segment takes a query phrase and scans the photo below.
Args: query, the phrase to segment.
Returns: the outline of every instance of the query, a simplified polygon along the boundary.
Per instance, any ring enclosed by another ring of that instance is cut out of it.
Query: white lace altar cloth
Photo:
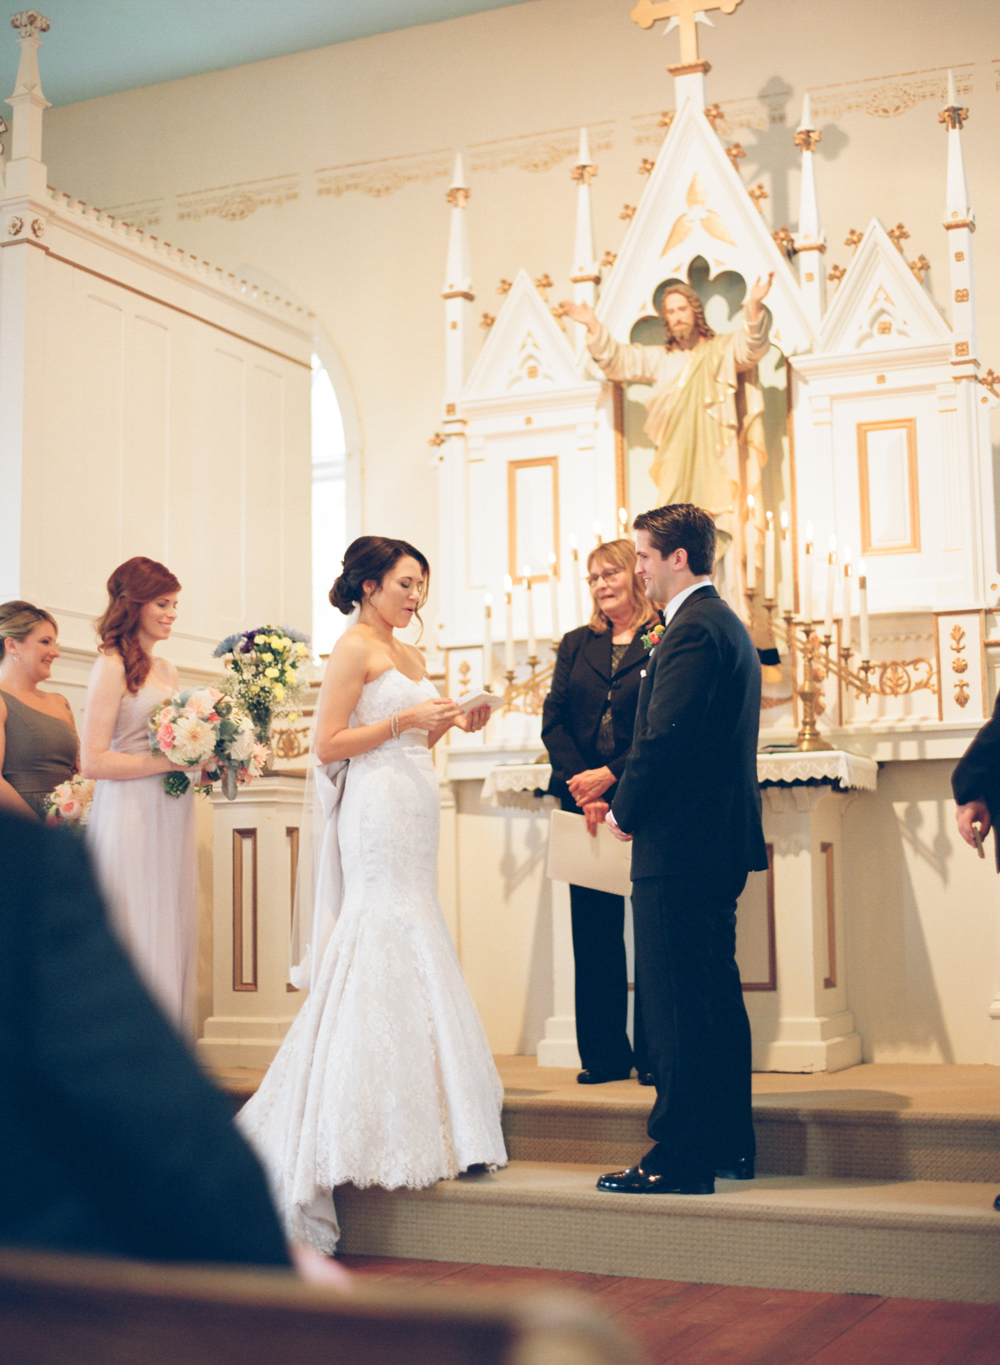
[[[876,790],[878,764],[873,759],[840,750],[806,752],[790,751],[759,753],[757,757],[758,780],[762,786],[789,785],[813,781],[837,784],[842,789]],[[512,807],[534,809],[557,804],[554,797],[535,797],[536,790],[546,791],[551,775],[551,764],[499,764],[490,769],[484,781],[481,797],[482,803],[497,807]]]

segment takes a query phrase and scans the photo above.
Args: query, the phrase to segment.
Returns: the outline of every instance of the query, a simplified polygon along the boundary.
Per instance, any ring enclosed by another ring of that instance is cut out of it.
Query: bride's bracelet
[[[391,737],[394,739],[398,739],[400,735],[399,722],[399,713],[394,713],[390,718],[390,723]]]

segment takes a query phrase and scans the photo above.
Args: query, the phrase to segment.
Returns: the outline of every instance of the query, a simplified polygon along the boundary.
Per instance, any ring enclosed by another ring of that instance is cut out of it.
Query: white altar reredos
[[[905,230],[873,221],[849,237],[850,265],[828,269],[813,156],[819,137],[807,99],[794,137],[802,168],[798,231],[770,231],[739,171],[740,148],[723,146],[704,90],[706,63],[675,68],[676,110],[663,116],[664,140],[616,257],[594,258],[590,200],[597,171],[583,130],[577,164],[573,288],[620,340],[662,340],[655,308],[666,280],[684,280],[698,287],[715,330],[731,329],[748,283],[773,270],[771,353],[761,368],[768,452],[762,492],[777,529],[785,515],[791,546],[771,611],[782,662],[781,680],[765,683],[761,746],[793,746],[801,724],[802,648],[792,619],[822,619],[830,538],[864,556],[870,616],[870,667],[860,670],[857,570],[852,622],[843,620],[840,569],[832,640],[820,678],[820,731],[831,745],[882,764],[878,793],[839,795],[828,786],[769,788],[764,823],[774,865],[747,885],[740,952],[761,1069],[835,1070],[862,1059],[1000,1061],[1000,967],[995,890],[982,868],[964,859],[951,822],[949,770],[989,713],[996,688],[997,516],[989,426],[998,380],[977,359],[971,210],[960,141],[966,115],[950,78],[942,84],[936,184],[949,251],[951,304],[946,316],[925,286],[926,261],[904,255]],[[531,763],[540,756],[539,714],[551,667],[551,638],[579,622],[585,555],[597,537],[612,538],[655,499],[636,386],[613,386],[589,360],[581,332],[548,298],[551,280],[517,273],[493,316],[476,319],[466,225],[471,195],[460,158],[455,168],[444,296],[447,368],[442,421],[434,443],[439,476],[444,674],[450,694],[506,683],[511,705],[480,737],[451,736],[441,774],[456,791],[457,870],[454,915],[465,969],[499,1051],[535,1050],[547,1065],[574,1065],[571,953],[565,887],[544,883],[545,810],[538,801],[485,809],[479,787],[496,763]],[[990,903],[988,944],[951,933],[937,913],[959,916],[970,899]],[[809,523],[816,566],[811,606],[804,603],[804,553]],[[531,584],[537,658],[529,660],[527,578]],[[486,664],[483,609],[491,597],[492,650]],[[514,669],[504,640],[508,600],[513,614]],[[762,541],[757,550],[757,611],[761,610]],[[970,999],[969,958],[982,967]],[[472,339],[480,327],[486,338],[472,363]],[[914,902],[925,940],[912,938]]]

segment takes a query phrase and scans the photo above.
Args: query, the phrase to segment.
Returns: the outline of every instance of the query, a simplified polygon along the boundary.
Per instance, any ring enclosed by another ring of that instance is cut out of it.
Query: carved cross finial
[[[931,266],[925,255],[921,254],[914,260],[909,262],[909,267],[919,282],[922,283],[924,275],[930,270]]]
[[[661,19],[673,20],[679,31],[680,43],[680,65],[692,65],[700,62],[696,25],[698,14],[718,10],[732,15],[742,0],[638,0],[630,16],[639,27],[648,30]]]
[[[585,185],[591,184],[597,174],[597,167],[591,164],[579,164],[572,168],[571,177],[574,182],[581,183]]]
[[[844,245],[851,247],[855,249],[859,245],[863,238],[863,233],[851,227],[847,236],[844,240]]]
[[[901,254],[903,250],[902,241],[909,239],[910,235],[901,221],[895,227],[889,230],[887,234],[894,243]]]
[[[770,198],[769,193],[761,181],[756,186],[748,190],[748,194],[754,201],[759,212],[763,212],[762,205],[762,201]]]
[[[991,367],[982,375],[978,376],[978,381],[997,397],[1000,397],[1000,374],[997,374]]]
[[[428,445],[436,449],[442,446],[445,442],[445,437],[439,432],[435,432],[433,436],[428,441]]]
[[[605,251],[601,261],[601,266],[604,268],[609,268],[613,266],[617,258],[617,253],[609,249]]]
[[[510,292],[513,283],[505,278],[501,278],[496,291],[498,295],[505,295]]]
[[[547,298],[548,292],[553,286],[553,281],[546,271],[534,281],[536,289],[541,293],[543,298]]]
[[[738,161],[746,157],[746,153],[739,141],[733,143],[725,149],[733,167],[738,170]]]
[[[787,226],[783,226],[772,233],[772,237],[779,248],[790,258],[795,253],[794,238]]]
[[[465,208],[472,194],[467,187],[461,186],[453,186],[446,191],[446,201],[453,207]]]
[[[50,31],[50,21],[38,12],[34,10],[29,10],[14,15],[11,20],[11,26],[19,30],[20,38],[36,38],[39,34]]]
[[[620,219],[624,221],[630,221],[634,216],[636,211],[636,207],[627,203],[623,205],[622,210],[619,215]]]
[[[846,275],[846,269],[838,264],[833,264],[827,275],[827,279],[837,285],[842,278]]]
[[[794,145],[802,150],[811,152],[815,150],[821,139],[821,135],[818,130],[801,128],[795,132],[793,139]]]
[[[675,115],[674,111],[663,111],[655,126],[669,129],[674,119]]]
[[[718,131],[718,125],[725,120],[725,115],[718,103],[713,103],[704,110],[705,117],[711,123],[714,130]]]
[[[638,172],[641,175],[650,175],[655,165],[654,161],[648,158],[643,158],[639,165]]]
[[[496,316],[484,311],[481,317],[479,327],[484,330],[492,327],[496,320]]]

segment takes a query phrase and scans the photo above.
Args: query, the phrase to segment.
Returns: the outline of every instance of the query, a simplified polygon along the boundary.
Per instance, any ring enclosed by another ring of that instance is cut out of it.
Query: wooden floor
[[[490,1289],[569,1290],[586,1295],[644,1348],[650,1365],[832,1365],[1000,1365],[1000,1306],[789,1291],[774,1291],[603,1276],[572,1272],[368,1257],[342,1257],[342,1261],[361,1277],[402,1286],[475,1292]]]

